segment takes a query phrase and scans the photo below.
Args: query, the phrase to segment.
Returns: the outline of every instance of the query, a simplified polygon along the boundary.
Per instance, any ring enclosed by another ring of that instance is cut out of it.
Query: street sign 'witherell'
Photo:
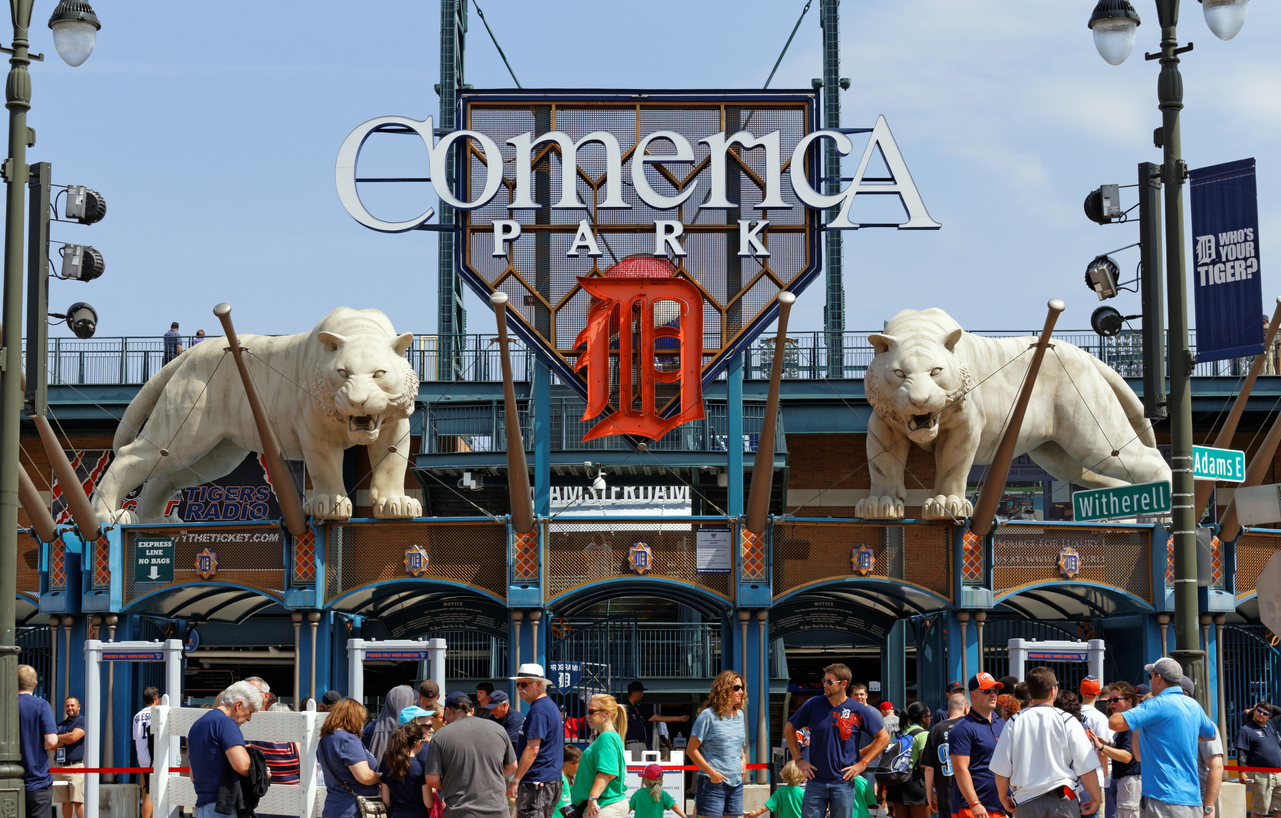
[[[1171,490],[1168,482],[1157,481],[1129,486],[1075,492],[1072,496],[1075,522],[1165,513],[1171,511]]]

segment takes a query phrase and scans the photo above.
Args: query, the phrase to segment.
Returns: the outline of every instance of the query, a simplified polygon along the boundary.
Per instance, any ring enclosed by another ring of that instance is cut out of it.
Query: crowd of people
[[[765,806],[745,812],[743,798],[748,766],[745,682],[733,670],[719,674],[691,727],[685,754],[696,770],[693,814],[707,818],[757,818],[768,811],[784,818],[868,818],[874,809],[899,818],[1079,818],[1213,818],[1225,765],[1222,737],[1194,698],[1195,686],[1175,660],[1165,657],[1146,667],[1147,685],[1085,677],[1076,691],[1062,689],[1051,667],[1034,667],[1020,680],[977,672],[966,684],[949,683],[943,705],[933,712],[919,700],[902,709],[868,704],[868,691],[843,663],[824,667],[821,695],[807,699],[789,718],[784,731],[789,757]],[[632,751],[652,747],[653,725],[690,720],[688,716],[660,716],[642,702],[644,685],[633,681],[624,700],[599,692],[585,702],[586,747],[575,746],[578,732],[547,693],[551,684],[540,665],[530,663],[511,678],[525,712],[489,683],[444,695],[433,680],[389,690],[376,720],[359,701],[329,690],[315,708],[327,715],[321,727],[316,772],[327,788],[323,818],[354,818],[382,813],[393,818],[563,818],[685,817],[684,807],[662,789],[664,769],[655,763],[642,768],[639,790],[627,797],[626,774]],[[302,771],[298,746],[285,742],[246,742],[240,728],[261,710],[289,710],[258,676],[230,685],[188,732],[187,747],[197,818],[253,814],[271,784],[299,784]],[[84,818],[84,715],[77,697],[64,700],[64,721],[56,723],[49,703],[35,696],[36,670],[23,664],[18,674],[21,747],[28,818],[52,818],[54,801],[61,803],[61,818]],[[1242,767],[1281,770],[1280,709],[1262,700],[1244,714],[1234,742]],[[1262,818],[1281,808],[1281,772],[1240,771],[1240,781],[1252,786],[1253,813]],[[148,687],[131,727],[139,765],[149,768],[155,753],[149,722],[160,691]],[[141,818],[152,818],[145,775]]]

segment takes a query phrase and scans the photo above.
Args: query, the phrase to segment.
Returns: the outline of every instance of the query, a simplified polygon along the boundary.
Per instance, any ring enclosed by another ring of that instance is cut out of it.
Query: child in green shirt
[[[629,799],[629,809],[635,811],[635,818],[662,818],[668,809],[673,810],[679,818],[686,818],[686,815],[671,795],[662,789],[662,767],[657,764],[648,764],[643,771],[639,788]]]
[[[761,808],[746,813],[746,818],[758,818],[767,811],[771,811],[779,818],[801,818],[805,777],[794,762],[788,761],[779,774],[784,784],[778,787]]]
[[[562,779],[562,788],[560,801],[557,807],[557,812],[566,807],[573,805],[570,796],[572,783],[576,775],[582,754],[581,750],[575,746],[565,743],[563,750]]]
[[[851,818],[870,818],[869,808],[877,805],[878,801],[875,789],[868,781],[861,776],[854,778],[856,793]]]

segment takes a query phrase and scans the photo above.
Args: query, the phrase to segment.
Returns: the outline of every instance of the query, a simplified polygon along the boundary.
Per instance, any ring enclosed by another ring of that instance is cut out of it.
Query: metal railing
[[[501,401],[477,403],[432,403],[425,407],[425,428],[430,431],[423,436],[422,453],[506,452],[505,409]],[[584,441],[583,436],[597,423],[595,419],[581,420],[587,404],[577,396],[552,398],[551,427],[550,434],[553,451],[632,451],[627,441],[618,435]],[[650,451],[692,451],[725,452],[729,445],[727,404],[720,402],[706,401],[704,419],[684,424],[648,445]],[[764,415],[764,402],[750,402],[743,406],[743,452],[756,452]],[[518,401],[520,423],[526,450],[533,451],[533,431],[527,401]],[[781,423],[776,425],[775,452],[786,451]]]
[[[619,682],[636,679],[709,678],[719,673],[721,633],[718,623],[682,623],[622,621],[571,622],[570,634],[552,645],[548,653],[554,660],[587,659],[603,664],[608,670],[602,688],[608,690],[616,688]]]
[[[163,367],[163,338],[158,336],[93,338],[89,340],[49,338],[47,368],[49,384],[98,385],[140,385]],[[834,335],[817,331],[790,335],[786,346],[783,377],[791,379],[824,379],[836,372],[846,379],[861,379],[875,353],[867,338],[873,331],[850,331]],[[1112,338],[1102,338],[1088,329],[1057,332],[1053,338],[1079,346],[1099,358],[1126,377],[1141,377],[1143,368],[1140,336],[1127,330]],[[473,334],[459,337],[461,382],[496,382],[502,379],[495,336]],[[422,381],[438,381],[439,362],[438,335],[418,335],[405,355]],[[745,378],[768,379],[773,355],[773,337],[763,337],[745,351]],[[1237,377],[1248,371],[1249,358],[1197,363],[1194,374],[1198,377]],[[519,338],[512,338],[512,362],[515,381],[524,382],[531,380],[535,356]],[[1280,343],[1270,350],[1263,374],[1279,374]],[[974,331],[982,337],[1017,337],[1036,334],[1017,330]],[[1189,332],[1190,349],[1196,353],[1195,330]],[[182,338],[183,349],[189,348],[190,338]],[[831,360],[833,353],[841,360]]]

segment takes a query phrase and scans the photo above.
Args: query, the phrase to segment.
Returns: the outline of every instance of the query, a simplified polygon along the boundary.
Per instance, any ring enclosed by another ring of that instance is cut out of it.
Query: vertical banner
[[[1251,158],[1190,171],[1191,218],[1195,247],[1194,289],[1196,326],[1196,355],[1199,362],[1257,355],[1263,351],[1264,329],[1268,316],[1263,314],[1260,269],[1255,159]]]

